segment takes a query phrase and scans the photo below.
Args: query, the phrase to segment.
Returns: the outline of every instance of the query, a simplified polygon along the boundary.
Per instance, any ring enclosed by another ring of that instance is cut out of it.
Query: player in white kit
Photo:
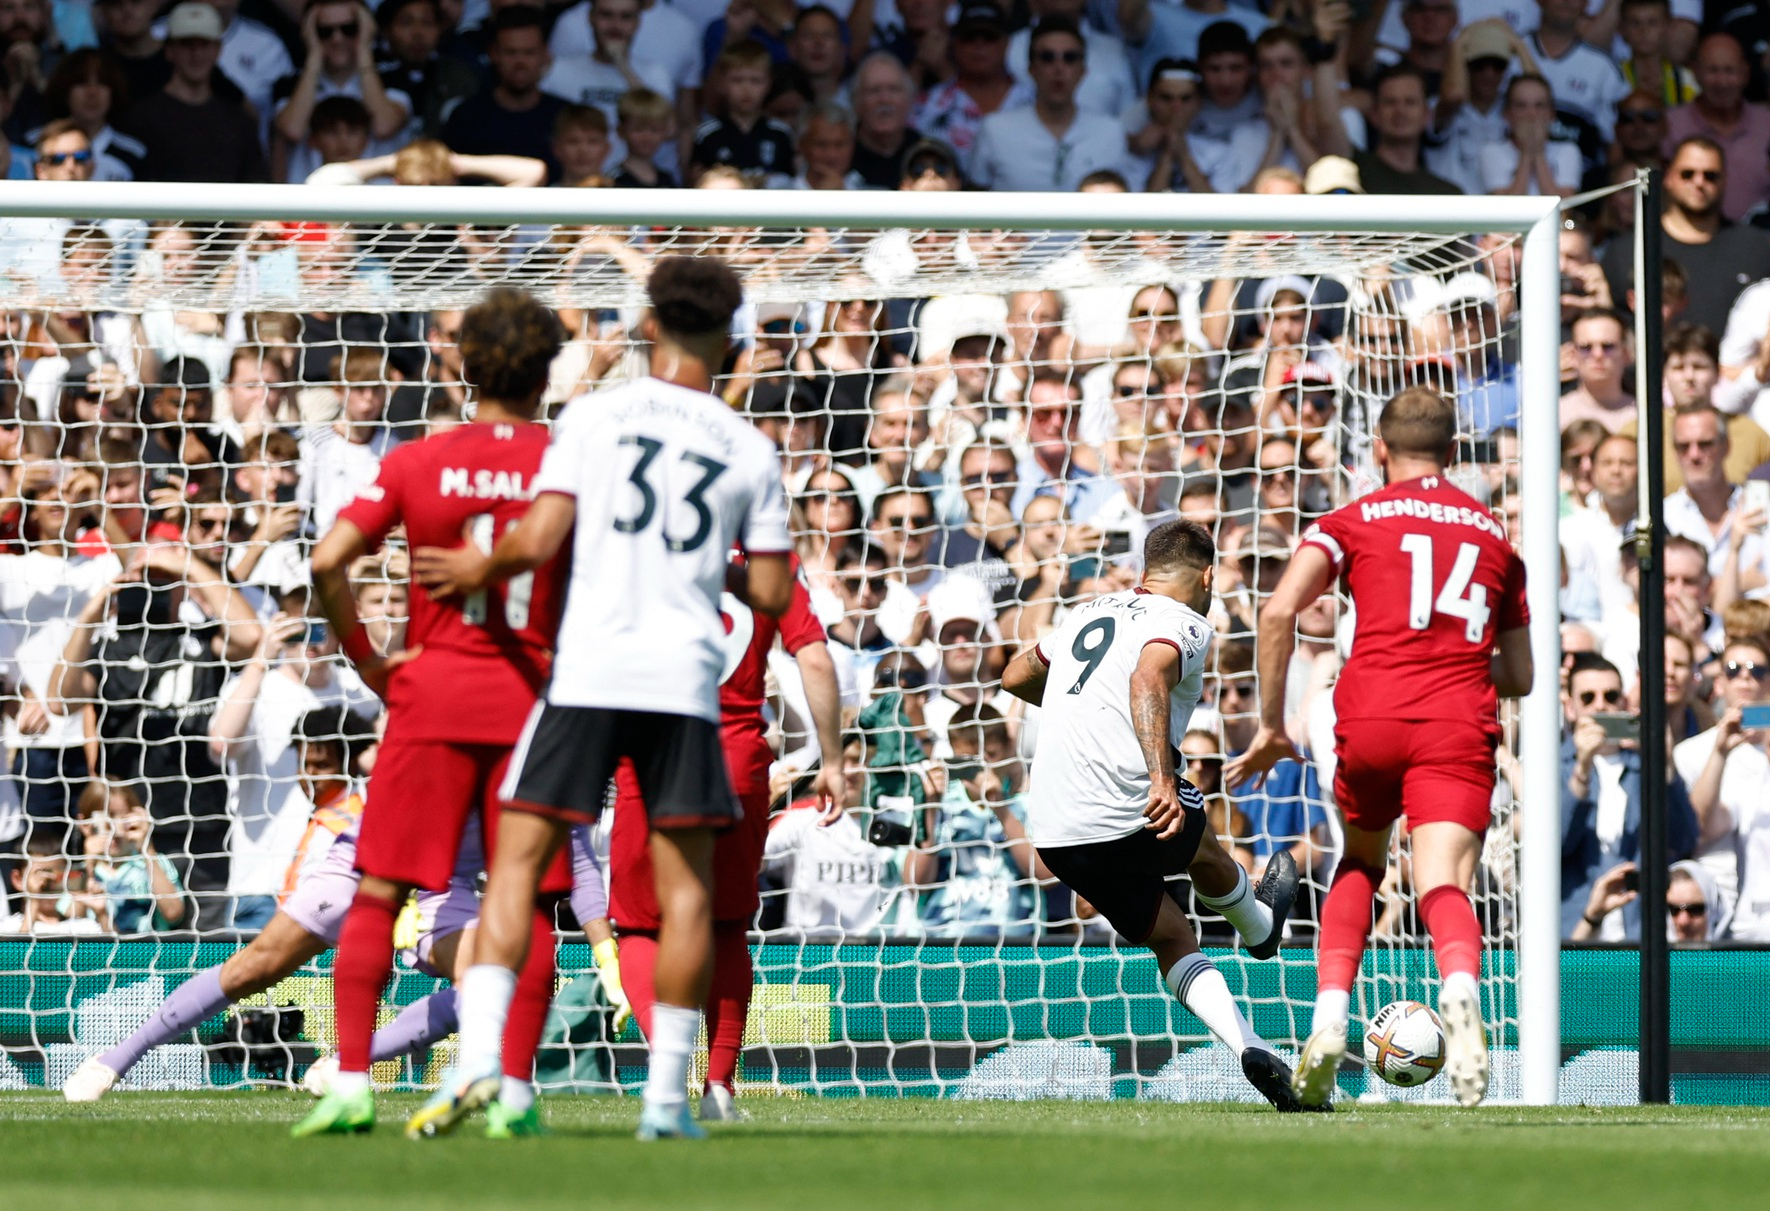
[[[1248,1081],[1282,1113],[1303,1110],[1290,1089],[1290,1069],[1243,1016],[1223,977],[1202,953],[1185,910],[1167,891],[1167,879],[1188,873],[1201,901],[1235,925],[1252,957],[1274,956],[1299,883],[1295,861],[1283,850],[1273,858],[1257,891],[1208,828],[1203,797],[1177,770],[1176,748],[1200,699],[1213,635],[1205,614],[1211,598],[1216,552],[1210,532],[1194,521],[1174,520],[1153,528],[1145,540],[1143,579],[1139,587],[1100,597],[1072,611],[1058,630],[1015,658],[1003,676],[1006,690],[1041,707],[1040,733],[1030,781],[1028,833],[1040,857],[1055,876],[1098,909],[1122,936],[1153,951],[1168,988],[1238,1057]]]

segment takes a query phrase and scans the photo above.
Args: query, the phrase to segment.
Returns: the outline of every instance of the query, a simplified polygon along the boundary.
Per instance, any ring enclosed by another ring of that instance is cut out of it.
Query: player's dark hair
[[[1614,674],[1620,678],[1620,672],[1614,664],[1597,652],[1579,652],[1571,655],[1568,662],[1568,683],[1570,687],[1574,677],[1583,672],[1596,672]]]
[[[647,284],[647,292],[659,327],[667,334],[690,338],[728,331],[734,314],[743,300],[742,286],[735,272],[723,261],[714,257],[667,256],[657,260]]]
[[[1442,464],[1449,461],[1455,443],[1457,420],[1454,404],[1429,387],[1415,386],[1400,391],[1384,408],[1378,423],[1379,435],[1392,452],[1410,456],[1433,458]]]
[[[554,313],[525,291],[510,287],[497,287],[464,314],[459,342],[465,380],[474,385],[482,396],[508,406],[535,405],[547,385],[550,366],[564,344],[564,332]]]
[[[1201,571],[1212,566],[1215,560],[1215,544],[1209,529],[1196,521],[1177,519],[1158,525],[1147,534],[1144,544],[1144,564],[1146,572],[1169,572],[1184,568]]]

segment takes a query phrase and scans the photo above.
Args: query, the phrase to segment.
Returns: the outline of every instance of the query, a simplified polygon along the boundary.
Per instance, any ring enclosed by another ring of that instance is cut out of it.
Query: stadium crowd
[[[796,9],[790,0],[593,0],[560,9],[503,0],[292,1],[0,0],[0,97],[13,179],[496,186],[1570,194],[1664,168],[1667,700],[1672,708],[1674,873],[1666,923],[1679,941],[1770,940],[1770,755],[1739,711],[1770,696],[1770,369],[1770,8],[1656,0],[1274,1],[1265,12],[1220,0],[845,1]],[[1020,803],[1038,715],[1000,690],[1004,662],[1087,595],[1129,586],[1144,530],[1173,515],[1211,524],[1221,551],[1215,673],[1181,750],[1221,834],[1251,873],[1288,848],[1320,893],[1335,862],[1330,696],[1348,626],[1330,602],[1304,615],[1287,719],[1308,761],[1285,763],[1259,786],[1222,786],[1220,767],[1255,731],[1254,615],[1310,521],[1368,485],[1370,417],[1398,386],[1425,380],[1455,396],[1466,423],[1459,473],[1517,539],[1519,516],[1516,246],[1483,238],[1443,272],[1383,281],[1183,274],[1149,245],[1140,284],[747,306],[722,391],[780,445],[802,566],[842,684],[855,812],[830,829],[792,805],[815,749],[793,662],[773,662],[779,814],[769,843],[762,928],[905,937],[1107,935],[1032,856]],[[370,769],[379,705],[313,618],[306,553],[395,444],[463,421],[458,312],[287,310],[261,304],[278,279],[314,288],[372,271],[401,286],[430,262],[499,277],[556,254],[550,241],[487,232],[0,218],[0,656],[10,777],[0,787],[11,932],[256,929],[269,919],[335,780],[303,779],[303,721],[345,705],[354,773]],[[1638,708],[1632,196],[1571,211],[1562,236],[1563,935],[1573,941],[1638,939],[1639,758],[1630,740],[1599,717]],[[642,372],[632,314],[559,308],[569,335],[548,404]],[[870,242],[861,260],[874,283],[912,280],[919,265],[988,261],[999,249],[896,232]],[[397,549],[354,569],[360,609],[384,652],[400,645],[406,567]],[[1508,810],[1482,862],[1487,926],[1502,931],[1515,865]],[[642,273],[648,232],[581,232],[569,252]],[[251,277],[254,305],[197,309],[165,298],[204,272],[219,294]],[[1384,884],[1382,931],[1417,937],[1399,857]],[[720,229],[705,245],[760,270],[762,255],[741,229]],[[1507,804],[1518,781],[1514,736],[1498,753]],[[1084,238],[1062,256],[1101,256]]]

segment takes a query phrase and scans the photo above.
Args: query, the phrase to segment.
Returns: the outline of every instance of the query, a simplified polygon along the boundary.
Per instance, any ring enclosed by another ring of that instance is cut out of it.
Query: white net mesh
[[[670,251],[727,257],[747,281],[722,393],[779,443],[804,572],[836,660],[860,808],[838,829],[805,828],[803,773],[818,757],[797,664],[780,650],[769,661],[778,816],[765,869],[744,1079],[773,1087],[972,1096],[1227,1096],[1203,1028],[1163,991],[1148,955],[1128,946],[1031,859],[1016,803],[1037,745],[1038,716],[1000,691],[1002,664],[1090,596],[1132,584],[1143,532],[1173,515],[1206,521],[1220,543],[1217,666],[1185,748],[1222,840],[1252,872],[1288,847],[1308,880],[1280,960],[1214,952],[1261,1032],[1287,1047],[1307,1032],[1314,924],[1338,849],[1331,800],[1331,690],[1347,623],[1338,597],[1305,616],[1285,714],[1310,761],[1281,769],[1263,789],[1220,787],[1220,759],[1246,742],[1255,719],[1253,616],[1308,520],[1375,487],[1369,442],[1382,400],[1417,381],[1454,393],[1466,419],[1453,478],[1516,526],[1518,245],[1514,236],[583,227],[208,222],[9,220],[0,238],[6,280],[4,569],[10,780],[0,829],[24,884],[0,947],[0,1042],[66,1058],[103,1041],[80,1027],[83,1005],[137,986],[150,968],[174,983],[232,948],[206,931],[256,928],[295,879],[325,788],[299,779],[298,736],[331,718],[360,758],[380,709],[309,616],[307,551],[392,445],[459,422],[468,403],[455,348],[462,309],[493,283],[521,283],[560,311],[572,340],[554,368],[550,405],[646,371],[639,310],[647,264]],[[206,1027],[209,1063],[167,1067],[172,1082],[285,1078],[332,1037],[324,959],[271,992],[264,1005],[301,1007],[303,1020],[245,1015]],[[1515,1045],[1516,846],[1509,751],[1476,894],[1489,945],[1488,1020],[1502,1049]],[[1423,995],[1431,975],[1401,847],[1385,884],[1362,1007]],[[637,1079],[635,1036],[608,1052],[592,997],[566,998],[544,1082],[585,1087]],[[400,644],[405,570],[397,545],[356,570],[359,604],[380,647]],[[1233,933],[1193,902],[1208,945],[1230,947]],[[143,584],[110,593],[113,577],[146,557]],[[432,984],[413,973],[393,993],[405,1001]],[[588,968],[583,947],[567,947],[562,968]],[[85,792],[97,773],[126,793]]]

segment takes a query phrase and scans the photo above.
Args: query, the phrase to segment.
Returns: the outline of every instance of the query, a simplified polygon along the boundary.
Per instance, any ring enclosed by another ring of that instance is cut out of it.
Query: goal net
[[[51,1083],[143,1019],[171,986],[231,953],[291,887],[329,789],[299,775],[302,731],[327,706],[364,774],[380,707],[343,664],[308,595],[307,553],[389,449],[472,416],[456,347],[462,310],[496,284],[521,285],[557,309],[569,337],[545,399],[549,411],[646,371],[643,277],[658,256],[721,256],[747,288],[719,392],[778,443],[802,570],[839,676],[854,811],[827,830],[800,804],[819,755],[798,660],[779,649],[768,660],[776,810],[753,935],[756,983],[740,1080],[753,1089],[836,1094],[1216,1100],[1250,1094],[1224,1051],[1163,988],[1153,962],[1045,873],[1025,843],[1019,803],[1038,744],[1038,714],[1000,691],[1004,661],[1093,595],[1133,585],[1146,529],[1176,515],[1210,525],[1220,550],[1214,666],[1182,749],[1222,842],[1253,873],[1288,848],[1306,880],[1279,958],[1250,962],[1225,924],[1175,886],[1258,1031],[1286,1050],[1308,1033],[1315,925],[1340,844],[1332,797],[1332,687],[1351,629],[1338,595],[1304,615],[1284,716],[1306,758],[1256,787],[1222,786],[1221,761],[1248,741],[1259,706],[1253,619],[1310,520],[1379,486],[1370,446],[1383,401],[1413,383],[1453,395],[1464,420],[1451,475],[1520,540],[1519,518],[1551,533],[1528,550],[1544,689],[1507,714],[1494,816],[1476,883],[1497,1099],[1552,1100],[1555,1078],[1554,855],[1519,799],[1552,804],[1554,587],[1552,391],[1556,336],[1524,269],[1553,219],[1535,200],[1014,197],[820,199],[698,191],[641,205],[613,190],[513,203],[510,191],[245,189],[202,199],[83,186],[77,198],[8,189],[0,233],[6,331],[3,404],[6,781],[0,827],[18,883],[0,946],[0,1085]],[[327,958],[142,1064],[133,1087],[286,1081],[332,1042]],[[645,1062],[636,1031],[611,1039],[587,948],[568,919],[542,1084],[577,1089],[633,1086]],[[1393,853],[1353,1016],[1436,988],[1401,840]],[[406,569],[398,543],[352,571],[360,609],[383,647],[401,643]],[[437,1055],[378,1070],[386,1080],[422,1083],[437,1073]],[[437,986],[416,968],[394,983],[396,1004]],[[1348,1070],[1345,1091],[1404,1096]],[[139,584],[113,592],[112,578],[146,562]]]

